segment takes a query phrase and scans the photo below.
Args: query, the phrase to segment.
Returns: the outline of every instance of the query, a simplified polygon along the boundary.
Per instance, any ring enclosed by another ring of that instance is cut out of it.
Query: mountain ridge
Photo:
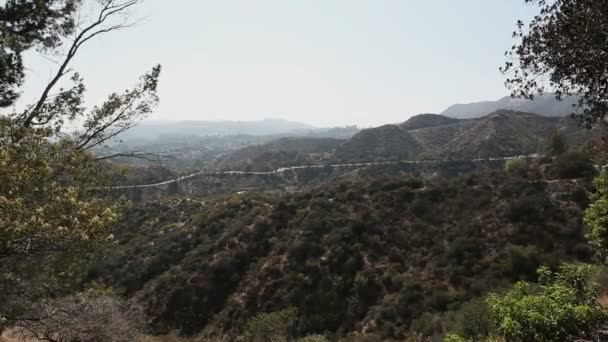
[[[144,121],[127,132],[122,136],[122,140],[127,141],[154,140],[162,137],[181,136],[216,136],[239,135],[252,135],[256,136],[265,135],[274,135],[300,131],[313,131],[317,129],[315,126],[299,122],[282,119],[265,119],[261,120],[242,121],[224,120],[154,120]]]
[[[499,110],[478,118],[457,119],[435,114],[424,114],[412,117],[404,123],[363,130],[339,147],[334,155],[335,160],[349,159],[356,161],[365,159],[372,160],[375,155],[388,160],[411,159],[441,159],[452,158],[469,159],[499,157],[505,157],[535,153],[541,149],[547,137],[552,130],[562,131],[570,141],[579,145],[587,143],[594,135],[594,130],[585,137],[581,136],[575,121],[569,118],[544,116],[538,114],[506,110]]]
[[[485,101],[457,104],[452,105],[439,114],[452,118],[463,119],[478,118],[498,110],[508,110],[533,113],[545,116],[559,116],[561,117],[570,115],[573,111],[573,104],[577,103],[579,97],[571,96],[562,98],[562,100],[557,100],[554,94],[537,95],[534,100],[531,100],[506,96],[495,101]]]

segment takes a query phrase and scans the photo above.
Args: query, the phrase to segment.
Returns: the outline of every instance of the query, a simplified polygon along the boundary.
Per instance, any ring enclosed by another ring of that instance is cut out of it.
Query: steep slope
[[[549,117],[531,113],[500,110],[483,117],[474,119],[460,120],[432,114],[425,114],[414,117],[400,125],[389,125],[365,130],[356,135],[337,149],[333,159],[338,160],[369,161],[410,159],[469,159],[503,157],[532,154],[540,152],[550,131],[556,129],[562,131],[574,146],[582,146],[598,133],[580,129],[574,120],[568,117]]]
[[[558,118],[545,117],[535,114],[506,111],[498,111],[475,121],[475,125],[471,125],[464,129],[459,131],[451,140],[431,154],[434,158],[456,158],[467,159],[501,157],[520,155],[526,155],[540,152],[548,134],[553,129],[559,128],[562,121]]]
[[[537,96],[534,101],[518,98],[512,98],[508,96],[495,101],[487,101],[464,104],[456,104],[451,106],[441,113],[441,115],[459,119],[478,118],[498,110],[507,110],[533,113],[548,116],[566,116],[572,113],[572,105],[577,102],[577,97],[566,97],[559,101],[555,99],[555,95],[551,94]]]
[[[456,136],[462,132],[472,128],[478,123],[473,120],[459,120],[458,122],[451,124],[422,128],[414,130],[409,132],[424,148],[426,152],[420,155],[419,158],[425,158],[425,156],[434,155],[436,151],[438,151],[446,147]]]
[[[409,132],[401,128],[397,125],[386,125],[377,128],[367,129],[360,132],[343,144],[337,148],[333,158],[338,161],[346,161],[351,162],[364,161],[385,160],[390,159],[394,160],[405,159],[414,159],[423,151],[423,147],[414,138]]]
[[[377,333],[380,340],[401,339],[410,328],[443,326],[438,319],[470,298],[519,279],[533,279],[538,265],[555,265],[565,260],[587,260],[591,254],[584,240],[581,219],[587,183],[582,181],[545,182],[534,178],[520,178],[502,172],[451,179],[420,180],[407,177],[347,179],[299,193],[282,195],[258,194],[237,195],[200,202],[185,199],[150,203],[133,209],[113,232],[120,242],[108,259],[101,259],[91,272],[91,279],[103,279],[120,290],[123,295],[141,304],[148,315],[153,333],[161,333],[176,330],[189,335],[204,331],[209,341],[222,334],[226,341],[234,341],[253,314],[295,306],[301,313],[297,329],[303,333],[331,332],[340,335],[353,331]]]

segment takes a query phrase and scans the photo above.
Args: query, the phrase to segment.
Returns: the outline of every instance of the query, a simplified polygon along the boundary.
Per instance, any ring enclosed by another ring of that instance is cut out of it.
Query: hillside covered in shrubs
[[[391,124],[362,130],[348,139],[316,138],[309,137],[287,138],[225,152],[207,165],[212,169],[254,171],[270,171],[284,166],[307,165],[319,165],[341,163],[394,161],[403,160],[461,160],[484,159],[546,153],[545,144],[547,137],[553,132],[560,132],[571,146],[582,148],[588,147],[600,134],[600,130],[582,131],[571,118],[561,117],[549,117],[536,114],[503,110],[499,110],[478,118],[470,119],[457,119],[435,114],[423,114],[414,116],[401,124]]]
[[[445,334],[461,304],[495,289],[505,287],[517,280],[536,280],[538,266],[556,267],[563,261],[589,261],[593,253],[584,238],[582,216],[594,171],[590,164],[585,164],[567,179],[560,178],[559,164],[548,159],[508,166],[509,171],[496,171],[451,178],[434,177],[423,179],[408,176],[376,177],[356,175],[306,190],[289,194],[252,193],[219,197],[202,201],[185,198],[150,202],[134,207],[114,230],[114,235],[119,242],[105,258],[101,258],[91,267],[88,278],[114,287],[130,301],[140,304],[149,320],[150,333],[158,334],[174,332],[233,340],[243,334],[247,322],[257,314],[295,307],[300,314],[294,329],[298,336],[317,333],[337,337],[359,332],[381,340],[402,339],[414,332],[436,337]]]

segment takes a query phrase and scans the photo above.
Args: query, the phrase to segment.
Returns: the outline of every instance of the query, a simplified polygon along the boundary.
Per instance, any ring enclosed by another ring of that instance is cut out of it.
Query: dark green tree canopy
[[[19,96],[18,87],[22,84],[24,77],[24,67],[21,54],[26,50],[35,47],[46,49],[56,48],[61,45],[62,37],[74,32],[75,26],[74,14],[81,4],[81,0],[8,0],[4,5],[0,6],[0,107],[6,107],[12,105]]]
[[[521,20],[517,24],[517,29],[513,34],[518,41],[506,55],[510,58],[501,70],[509,76],[506,82],[513,95],[533,99],[535,95],[547,91],[554,92],[559,100],[563,96],[571,95],[580,96],[580,100],[573,110],[573,116],[583,125],[588,128],[603,121],[608,113],[608,31],[608,7],[605,0],[523,0],[540,7],[540,12],[530,23],[527,28]]]

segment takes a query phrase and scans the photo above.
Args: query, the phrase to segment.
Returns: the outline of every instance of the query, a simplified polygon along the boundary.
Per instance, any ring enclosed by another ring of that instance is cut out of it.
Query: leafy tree
[[[480,341],[568,341],[591,340],[596,341],[603,340],[602,330],[608,323],[608,311],[598,302],[599,296],[597,285],[590,282],[592,274],[596,271],[592,265],[582,265],[564,264],[557,273],[542,267],[538,270],[539,276],[539,286],[524,282],[518,282],[509,290],[502,294],[491,294],[486,301],[487,309],[475,310],[480,312],[487,310],[491,330],[485,331],[485,335],[472,336],[464,330],[457,330],[446,337],[446,341],[457,342]],[[484,333],[484,329],[474,332]]]
[[[586,209],[584,217],[584,222],[587,228],[587,232],[586,236],[590,244],[593,246],[604,262],[608,256],[608,171],[603,171],[594,181],[596,189],[596,193],[592,195],[590,206]]]
[[[594,270],[591,265],[576,265],[566,264],[561,267],[559,272],[553,272],[542,266],[539,270],[539,287],[534,286],[526,282],[519,282],[503,295],[493,294],[489,296],[487,303],[498,332],[508,341],[571,341],[579,339],[590,340],[597,340],[601,329],[608,323],[608,312],[599,304],[597,288],[589,280]]]
[[[608,86],[608,61],[605,57],[608,53],[608,8],[604,0],[523,0],[527,3],[538,5],[541,11],[529,24],[527,29],[522,21],[517,22],[517,29],[513,35],[519,40],[506,55],[510,58],[501,70],[509,75],[506,83],[513,95],[533,99],[535,94],[548,90],[556,93],[557,98],[568,95],[580,95],[580,100],[573,110],[578,121],[587,127],[603,120],[608,112]]]
[[[38,100],[22,112],[0,113],[0,316],[8,325],[18,321],[35,302],[45,298],[62,296],[75,285],[82,271],[81,266],[96,248],[113,241],[109,228],[119,218],[127,202],[110,198],[103,189],[112,179],[110,169],[100,161],[109,157],[97,156],[91,151],[133,126],[137,120],[147,115],[158,104],[157,89],[160,66],[155,67],[132,89],[119,94],[111,94],[106,102],[87,111],[83,99],[85,89],[82,78],[69,68],[78,51],[90,40],[100,35],[126,27],[124,19],[128,9],[137,4],[138,0],[102,0],[90,6],[98,9],[98,15],[90,23],[80,22],[77,27],[74,23],[81,1],[64,0],[58,1],[15,0],[6,2],[0,9],[0,38],[3,42],[0,54],[1,73],[18,75],[24,73],[19,54],[28,49],[41,47],[61,56],[63,45],[67,47],[55,75],[44,89]],[[17,91],[22,79],[0,76],[0,95],[5,106],[17,99]],[[72,87],[56,89],[67,76],[73,81]],[[13,55],[13,62],[3,60],[7,52]],[[65,131],[68,124],[72,131]]]
[[[550,133],[547,139],[547,147],[548,153],[552,156],[558,156],[564,153],[568,150],[568,144],[565,135],[557,129],[553,129]]]
[[[74,32],[76,27],[74,15],[83,0],[7,0],[0,7],[0,107],[10,106],[19,96],[18,88],[23,82],[25,75],[22,54],[25,50],[35,47],[42,49],[56,49],[63,43],[62,37]]]

